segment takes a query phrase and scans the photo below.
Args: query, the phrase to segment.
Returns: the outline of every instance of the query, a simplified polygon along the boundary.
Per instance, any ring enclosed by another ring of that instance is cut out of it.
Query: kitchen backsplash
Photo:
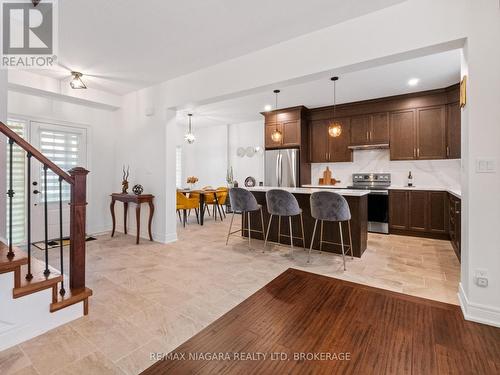
[[[312,179],[311,184],[318,184],[318,180],[322,175],[327,165],[332,172],[332,177],[341,181],[341,186],[346,186],[352,184],[352,173],[391,173],[392,184],[397,186],[406,185],[407,181],[408,172],[411,171],[413,176],[413,183],[415,187],[422,186],[433,186],[455,188],[460,188],[460,166],[461,161],[457,159],[451,160],[429,160],[407,161],[390,161],[389,149],[381,150],[353,150],[353,163],[313,163],[311,173]]]

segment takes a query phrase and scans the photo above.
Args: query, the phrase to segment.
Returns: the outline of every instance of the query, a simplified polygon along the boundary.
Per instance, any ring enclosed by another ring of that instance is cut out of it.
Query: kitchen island
[[[333,191],[345,197],[349,205],[351,213],[351,227],[353,246],[353,255],[360,258],[367,246],[367,230],[368,226],[367,209],[367,196],[369,192],[361,190],[341,189],[297,188],[278,188],[288,191],[294,195],[303,211],[303,215],[305,238],[305,248],[309,248],[311,241],[315,220],[311,215],[309,198],[313,192],[324,190]],[[323,243],[322,250],[341,254],[340,236],[338,223],[324,222],[323,241],[338,243],[338,245]],[[247,189],[254,195],[258,203],[263,206],[265,231],[268,225],[270,216],[267,210],[265,194],[267,190],[276,189],[272,187],[256,187]],[[300,216],[292,217],[292,224],[294,239],[294,246],[302,247]],[[281,217],[281,238],[279,242],[284,245],[290,245],[290,238],[282,235],[289,236],[289,227],[288,218]],[[268,241],[278,242],[278,218],[273,217],[269,234]],[[250,221],[253,229],[261,229],[260,212],[252,212]],[[344,246],[349,244],[348,225],[343,223],[343,230]],[[320,227],[319,223],[312,249],[319,250]],[[252,231],[252,238],[263,239],[262,234]],[[248,230],[245,219],[243,236],[248,237]]]

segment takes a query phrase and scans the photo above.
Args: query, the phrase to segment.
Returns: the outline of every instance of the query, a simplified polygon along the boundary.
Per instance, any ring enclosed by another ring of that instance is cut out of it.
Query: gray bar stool
[[[273,189],[266,192],[266,197],[267,209],[271,216],[268,225],[264,246],[265,249],[273,216],[278,216],[278,243],[280,243],[281,236],[290,237],[291,247],[291,251],[290,253],[292,259],[293,257],[293,241],[292,220],[292,216],[300,215],[301,228],[302,232],[302,237],[294,237],[302,240],[304,251],[305,249],[305,242],[302,209],[300,208],[296,199],[292,194],[284,190],[278,189]],[[281,235],[281,217],[283,216],[289,218],[290,235]]]
[[[251,232],[256,232],[261,233],[264,237],[264,224],[262,206],[258,204],[253,194],[247,190],[242,188],[231,188],[229,191],[231,206],[233,213],[230,224],[229,230],[226,241],[227,246],[230,235],[239,232],[243,233],[245,226],[245,214],[247,214],[248,226],[248,246],[251,250]],[[262,230],[251,230],[250,212],[256,211],[260,210]],[[242,213],[242,228],[233,232],[231,232],[233,222],[235,213]]]
[[[339,223],[340,236],[343,260],[344,270],[346,270],[344,245],[342,227],[342,222],[348,221],[349,239],[350,243],[348,247],[351,254],[351,258],[353,258],[351,229],[350,225],[351,215],[349,205],[344,197],[334,192],[324,191],[320,191],[311,194],[310,199],[311,215],[315,220],[313,232],[307,262],[309,263],[316,230],[318,221],[321,221],[320,248],[320,253],[322,248],[322,243],[339,244],[326,241],[323,241],[323,222],[326,221]]]

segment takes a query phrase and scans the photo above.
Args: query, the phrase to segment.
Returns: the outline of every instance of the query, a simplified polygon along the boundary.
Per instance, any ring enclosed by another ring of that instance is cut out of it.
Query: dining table
[[[188,194],[195,193],[199,193],[199,219],[200,225],[204,226],[204,221],[205,201],[206,201],[205,197],[209,195],[213,195],[217,209],[214,212],[214,219],[217,220],[217,212],[218,210],[221,221],[223,220],[223,218],[218,201],[217,194],[218,191],[215,189],[179,189],[178,191],[183,194],[187,196]]]

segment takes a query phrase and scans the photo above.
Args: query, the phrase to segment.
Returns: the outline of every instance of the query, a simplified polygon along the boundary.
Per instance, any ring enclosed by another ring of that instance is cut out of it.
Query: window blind
[[[13,150],[13,189],[15,193],[13,200],[12,230],[13,240],[13,244],[19,244],[25,241],[26,199],[26,185],[25,175],[27,161],[26,152],[14,143]],[[6,125],[23,138],[26,139],[26,122],[17,120],[8,120]],[[9,146],[7,143],[7,164],[6,168],[7,174],[7,189],[10,183],[9,176],[9,167],[10,159]],[[7,234],[10,223],[9,222],[9,211],[7,208]]]
[[[63,170],[67,171],[80,164],[81,146],[81,135],[69,132],[41,129],[39,134],[40,144],[40,151],[48,158]],[[59,177],[49,169],[47,172],[47,202],[59,202]],[[70,187],[67,183],[63,182],[62,187],[62,196],[64,201],[70,201]],[[44,191],[44,175],[43,166],[41,166],[41,182],[42,192]],[[42,193],[41,197],[43,202],[45,198]]]

